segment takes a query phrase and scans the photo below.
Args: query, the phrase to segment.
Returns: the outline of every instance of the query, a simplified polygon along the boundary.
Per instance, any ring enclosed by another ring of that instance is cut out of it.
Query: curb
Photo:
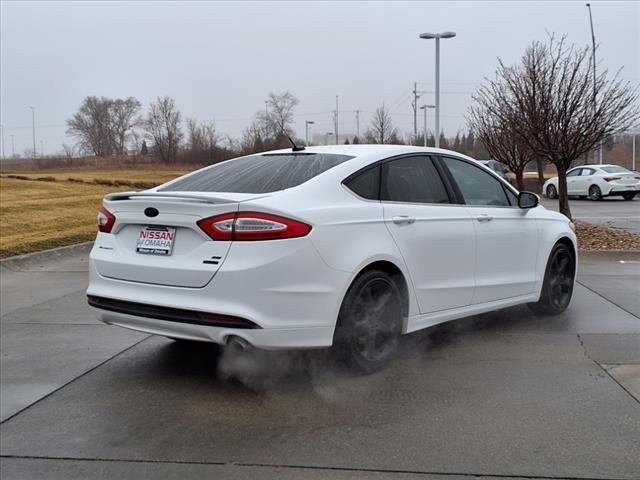
[[[0,260],[0,268],[3,270],[21,270],[38,265],[44,262],[53,261],[70,257],[79,254],[88,254],[92,247],[94,242],[91,241],[67,246],[22,255],[10,257]]]

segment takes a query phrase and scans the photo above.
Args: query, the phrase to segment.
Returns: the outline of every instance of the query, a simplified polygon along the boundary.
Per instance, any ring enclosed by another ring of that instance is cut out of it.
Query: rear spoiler
[[[188,194],[164,192],[123,192],[119,193],[108,194],[104,198],[105,201],[117,201],[138,198],[149,198],[160,199],[165,198],[172,199],[181,199],[206,203],[216,204],[227,203],[235,203],[233,200]]]

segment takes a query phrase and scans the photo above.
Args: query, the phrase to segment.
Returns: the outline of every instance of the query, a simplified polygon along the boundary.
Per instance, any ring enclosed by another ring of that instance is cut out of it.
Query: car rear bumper
[[[235,242],[223,264],[209,283],[201,288],[167,286],[119,280],[102,276],[90,257],[90,281],[87,296],[106,300],[102,304],[93,302],[92,310],[98,319],[103,322],[145,332],[172,337],[214,342],[224,344],[233,335],[240,337],[253,345],[263,348],[314,348],[330,346],[341,300],[351,279],[351,273],[333,269],[324,262],[311,242],[307,238],[267,242]],[[249,325],[230,325],[215,323],[218,317],[239,319]]]
[[[215,343],[225,345],[234,338],[240,338],[255,347],[266,349],[302,349],[321,348],[331,346],[333,338],[334,326],[314,327],[256,329],[243,329],[203,325],[155,319],[137,316],[90,307],[97,319],[106,324],[118,326],[141,332],[175,338]]]

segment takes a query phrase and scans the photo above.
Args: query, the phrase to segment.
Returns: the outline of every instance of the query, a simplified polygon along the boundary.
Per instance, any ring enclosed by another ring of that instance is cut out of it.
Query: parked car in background
[[[491,171],[465,155],[441,149],[387,145],[356,145],[289,149],[247,156],[212,165],[147,191],[107,194],[98,217],[99,232],[90,256],[89,306],[101,322],[181,340],[210,342],[275,349],[333,347],[339,358],[359,372],[367,373],[383,368],[397,349],[401,335],[458,318],[525,303],[535,312],[546,315],[562,313],[571,301],[577,261],[576,238],[570,220],[539,205],[537,194],[517,191]]]
[[[480,160],[479,162],[486,166],[496,173],[500,177],[509,183],[512,184],[513,179],[507,167],[502,163],[498,161],[494,160]]]
[[[610,196],[621,196],[626,200],[632,200],[640,191],[640,175],[621,166],[607,164],[603,165],[585,165],[572,168],[567,173],[567,187],[568,195],[597,200]],[[553,199],[558,197],[558,177],[553,177],[546,181],[543,187],[543,194],[548,198]]]

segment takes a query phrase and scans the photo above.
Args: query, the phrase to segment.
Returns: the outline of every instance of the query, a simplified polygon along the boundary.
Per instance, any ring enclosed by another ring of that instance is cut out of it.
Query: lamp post
[[[328,145],[329,137],[333,135],[333,132],[326,132],[325,137],[325,145]]]
[[[307,120],[306,122],[305,120],[305,134],[306,146],[309,146],[309,125],[314,125],[314,123],[316,122]]]
[[[426,147],[428,146],[427,137],[427,109],[431,108],[435,108],[435,105],[429,105],[425,104],[420,107],[421,110],[424,110],[424,126],[423,124],[424,130],[424,146]]]
[[[597,89],[596,82],[596,44],[595,35],[592,16],[591,5],[589,2],[584,5],[588,8],[592,41],[592,50],[593,84],[593,111],[595,116],[597,108],[597,98],[596,93]],[[594,152],[594,158],[597,154],[599,158],[599,164],[602,164],[603,162],[602,141],[599,144],[599,152]]]
[[[32,129],[33,149],[33,158],[37,157],[36,143],[35,130],[35,108],[36,107],[32,106],[30,108],[32,112]]]
[[[452,38],[456,36],[456,32],[447,31],[439,33],[424,33],[419,35],[419,38],[424,39],[435,39],[436,50],[435,67],[435,147],[439,149],[440,125],[440,74],[439,70],[440,56],[440,39]]]

